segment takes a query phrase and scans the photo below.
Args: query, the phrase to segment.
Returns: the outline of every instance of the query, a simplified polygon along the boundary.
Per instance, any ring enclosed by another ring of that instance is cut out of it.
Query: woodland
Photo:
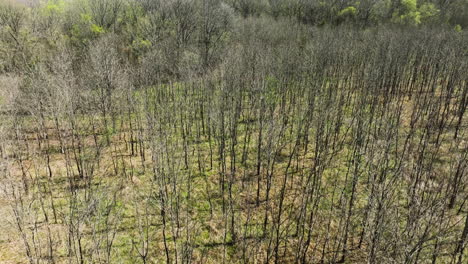
[[[468,0],[51,0],[0,0],[0,263],[58,264],[113,263],[378,263],[441,263],[468,264]]]

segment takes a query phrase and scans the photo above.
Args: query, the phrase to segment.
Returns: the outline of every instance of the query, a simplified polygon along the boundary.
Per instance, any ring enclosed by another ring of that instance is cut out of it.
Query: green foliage
[[[358,11],[356,7],[352,6],[349,6],[339,11],[336,16],[337,16],[337,20],[336,21],[338,24],[341,23],[354,20]],[[358,2],[357,4],[359,4]]]
[[[45,16],[60,15],[64,13],[65,9],[65,2],[62,0],[51,0],[47,1],[42,9],[42,11]]]
[[[430,3],[424,3],[419,9],[420,15],[421,13],[421,18],[422,22],[426,22],[429,21],[434,18],[437,17],[440,11],[440,10],[436,8],[434,4]]]
[[[79,45],[85,44],[89,42],[89,40],[93,39],[105,33],[105,29],[95,23],[93,23],[93,19],[91,14],[85,12],[79,14],[79,19],[72,26],[69,33],[71,41],[76,44]]]
[[[413,11],[396,17],[394,21],[398,23],[412,25],[419,25],[421,22],[421,16],[420,12],[416,11]]]
[[[347,7],[342,10],[338,13],[338,16],[343,17],[343,16],[354,17],[356,15],[357,11],[356,7],[352,6],[348,6],[350,7]]]
[[[132,48],[134,48],[136,50],[144,50],[150,48],[152,46],[152,42],[146,39],[136,38],[132,43]]]
[[[82,13],[80,14],[81,20],[82,22],[87,23],[91,23],[92,19],[92,16],[90,14],[86,13]]]
[[[461,32],[463,30],[461,26],[462,25],[457,24],[454,28],[455,31],[457,32]]]
[[[417,11],[417,0],[401,0],[401,4],[405,11],[409,13],[409,12],[413,12]]]
[[[401,5],[399,10],[394,12],[393,17],[393,22],[401,24],[413,25],[417,25],[421,23],[420,13],[417,9],[417,0],[401,0],[399,5]]]
[[[96,34],[101,34],[105,32],[105,31],[102,27],[97,25],[93,23],[94,24],[91,24],[90,28],[91,32],[92,32]]]
[[[428,3],[422,4],[419,8],[417,0],[401,0],[401,8],[393,14],[393,22],[401,24],[412,25],[419,25],[426,22],[430,21],[438,15],[439,11],[433,3]]]

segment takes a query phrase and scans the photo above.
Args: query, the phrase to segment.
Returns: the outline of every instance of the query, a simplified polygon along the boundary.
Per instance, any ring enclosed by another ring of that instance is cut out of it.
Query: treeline
[[[245,17],[265,14],[275,18],[284,17],[293,18],[302,23],[313,25],[322,26],[328,24],[336,25],[343,24],[351,24],[364,27],[385,23],[391,23],[409,25],[434,24],[446,23],[453,25],[460,25],[463,27],[467,25],[468,5],[468,1],[420,0],[365,0],[361,1],[343,0],[332,0],[328,1],[318,0],[271,0],[263,1],[241,0],[227,0],[226,3],[233,7],[238,13]]]
[[[397,10],[416,1],[388,1],[395,8],[376,20],[359,18],[366,2],[373,7],[386,1],[361,1],[350,9],[350,1],[236,1],[196,0],[152,1],[109,0],[75,1],[46,1],[30,6],[8,3],[1,4],[0,147],[0,260],[35,263],[463,263],[468,259],[468,120],[468,37],[460,22],[452,22],[464,1],[418,2],[415,12],[435,8],[438,14],[430,18]],[[316,12],[327,19],[309,20],[300,16],[307,5],[336,10]]]
[[[180,77],[187,69],[202,72],[216,64],[224,53],[222,49],[238,40],[233,39],[241,19],[252,18],[298,23],[307,27],[327,27],[346,26],[366,29],[381,25],[393,27],[443,27],[447,30],[461,31],[468,26],[468,0],[445,1],[439,0],[374,0],[352,1],[337,0],[331,1],[307,0],[151,0],[46,0],[42,1],[28,0],[1,0],[0,5],[0,14],[1,34],[0,53],[3,57],[0,67],[1,72],[23,71],[41,61],[46,60],[49,53],[60,45],[65,45],[71,48],[77,57],[86,56],[86,50],[96,39],[109,34],[116,34],[119,44],[119,53],[134,62],[143,60],[144,55],[151,51],[160,64],[160,70],[164,72],[166,80]]]

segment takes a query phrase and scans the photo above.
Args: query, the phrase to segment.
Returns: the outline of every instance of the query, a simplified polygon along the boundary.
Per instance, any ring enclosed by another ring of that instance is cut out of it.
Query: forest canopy
[[[181,57],[193,55],[190,61],[199,60],[193,66],[205,68],[219,60],[219,49],[227,43],[233,44],[232,35],[243,19],[270,19],[274,21],[287,21],[309,27],[333,27],[344,26],[363,29],[384,25],[388,27],[440,27],[461,31],[468,26],[468,0],[445,1],[441,0],[366,0],[358,1],[336,0],[329,1],[313,0],[188,0],[172,0],[168,1],[156,0],[92,0],[1,0],[0,7],[1,42],[0,46],[2,57],[1,71],[9,72],[18,67],[26,67],[48,57],[43,53],[50,53],[60,46],[66,46],[82,52],[94,41],[106,35],[113,35],[118,38],[120,53],[125,54],[129,60],[138,60],[149,51],[162,50],[167,46],[176,47],[171,51],[161,51],[165,55],[171,52],[176,52],[174,62],[166,63],[164,71],[171,77],[180,77],[181,73],[176,70]]]
[[[468,255],[468,0],[34,0],[0,0],[0,263],[320,263],[467,263]]]

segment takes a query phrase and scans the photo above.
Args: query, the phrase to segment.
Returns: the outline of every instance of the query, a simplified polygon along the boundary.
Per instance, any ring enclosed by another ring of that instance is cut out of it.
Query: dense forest
[[[408,263],[468,263],[468,0],[61,0],[0,0],[0,263]]]

